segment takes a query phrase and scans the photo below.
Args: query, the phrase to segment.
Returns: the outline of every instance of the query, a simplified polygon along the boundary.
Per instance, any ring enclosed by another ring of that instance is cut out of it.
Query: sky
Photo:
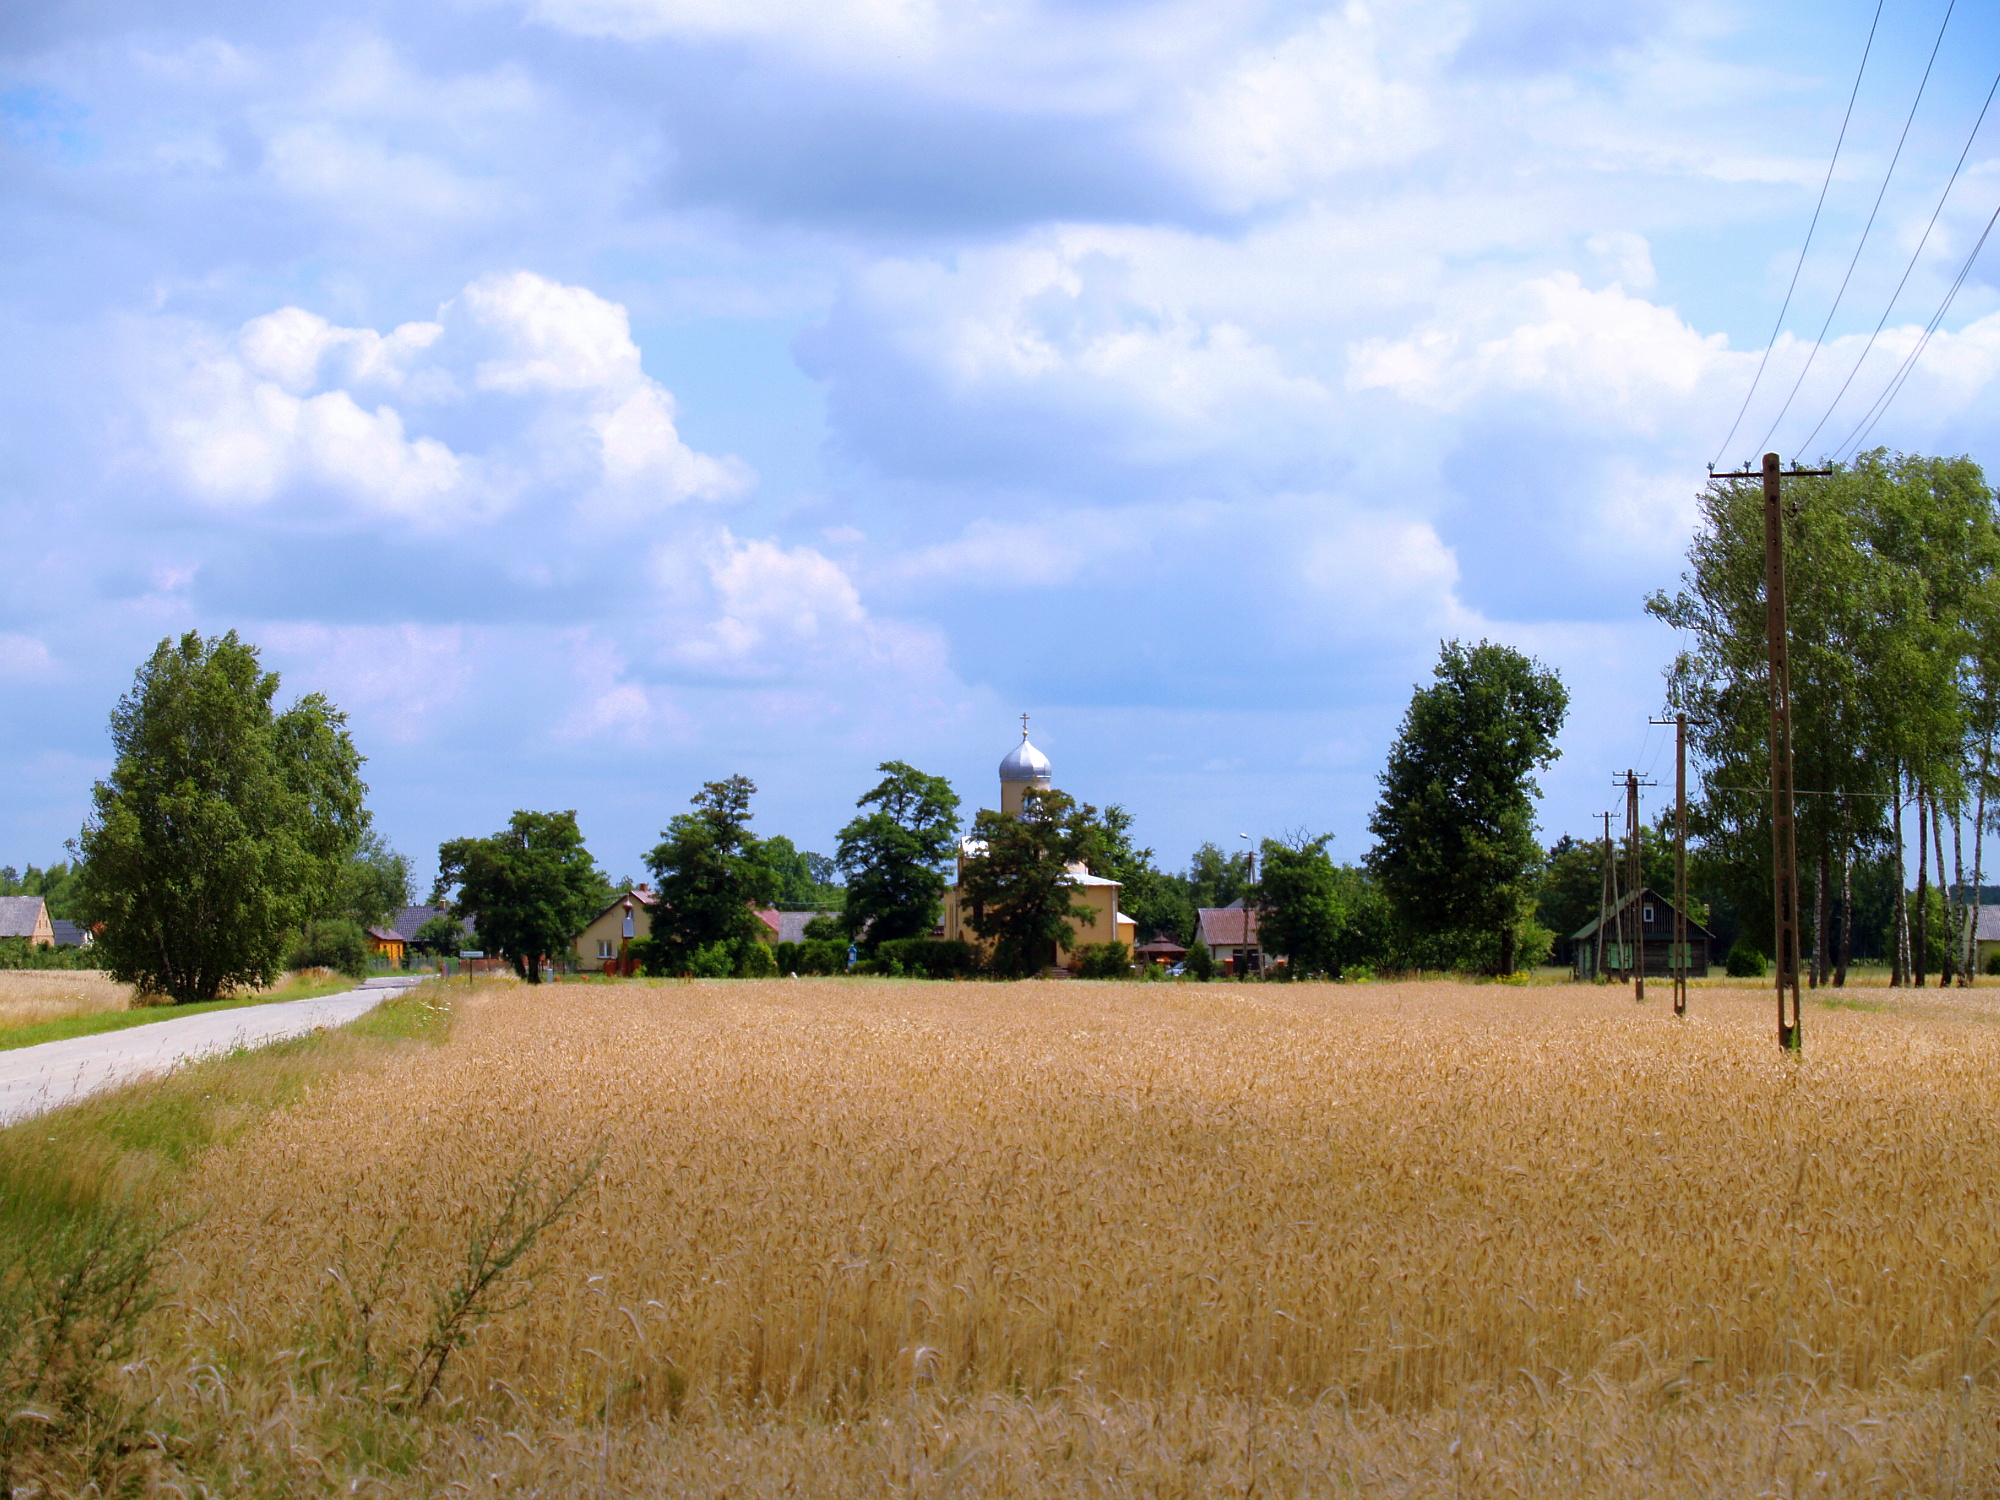
[[[1168,868],[1203,842],[1331,831],[1337,858],[1358,859],[1398,720],[1447,639],[1505,641],[1560,671],[1572,705],[1539,813],[1546,836],[1590,831],[1628,765],[1671,789],[1672,733],[1650,725],[1677,640],[1642,605],[1678,579],[1707,462],[1835,453],[1930,319],[2000,201],[2000,105],[1966,144],[2000,66],[2000,22],[1973,8],[1900,0],[1873,2],[1166,0],[474,0],[274,6],[225,0],[27,0],[0,13],[0,862],[58,860],[110,765],[107,716],[161,638],[237,629],[283,677],[282,699],[322,691],[350,716],[379,828],[428,882],[440,840],[501,829],[514,808],[573,809],[607,873],[628,876],[705,779],[751,775],[759,830],[825,852],[886,759],[949,776],[970,809],[996,803],[995,769],[1026,714],[1065,791],[1125,807]],[[1976,263],[1872,443],[2000,462],[2000,243]]]

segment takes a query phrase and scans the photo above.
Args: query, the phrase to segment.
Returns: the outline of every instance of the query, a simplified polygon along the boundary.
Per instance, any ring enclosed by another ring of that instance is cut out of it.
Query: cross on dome
[[[1052,773],[1052,767],[1047,757],[1028,740],[1028,716],[1025,712],[1022,717],[1022,741],[1001,762],[999,773],[1002,782],[1034,782],[1047,787]]]

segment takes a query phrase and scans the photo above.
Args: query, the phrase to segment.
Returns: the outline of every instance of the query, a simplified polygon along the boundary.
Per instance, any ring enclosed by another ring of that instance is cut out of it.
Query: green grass
[[[273,1112],[293,1104],[318,1082],[397,1046],[441,1043],[450,1035],[452,995],[416,990],[388,994],[374,1010],[346,1026],[227,1052],[0,1129],[0,1248],[73,1212],[119,1202],[138,1207],[156,1200],[202,1151],[237,1139]]]
[[[346,992],[360,983],[344,977],[336,980],[297,984],[255,995],[193,1004],[147,1006],[121,1011],[107,1011],[40,1022],[0,1031],[0,1050],[9,1050],[59,1040],[110,1032],[195,1014],[255,1006]]]
[[[1876,1012],[1888,1010],[1889,1006],[1883,1002],[1855,999],[1814,996],[1814,1003],[1824,1009]]]

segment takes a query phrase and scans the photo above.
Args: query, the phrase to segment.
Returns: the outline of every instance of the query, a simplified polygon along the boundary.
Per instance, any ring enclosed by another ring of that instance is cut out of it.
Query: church
[[[1119,882],[1090,874],[1085,864],[1068,866],[1077,904],[1089,907],[1095,914],[1095,922],[1074,922],[1078,946],[1120,941],[1130,946],[1136,942],[1136,923],[1118,909]],[[1052,767],[1047,757],[1030,742],[1024,714],[1020,741],[999,764],[1000,811],[1016,817],[1021,813],[1025,794],[1030,790],[1046,791],[1052,789]],[[961,905],[961,885],[956,882],[946,891],[944,914],[938,935],[984,946],[972,927],[969,903]],[[1059,945],[1051,945],[1050,966],[1065,970],[1073,967],[1073,953]],[[961,878],[968,858],[978,857],[983,848],[975,839],[961,841],[958,863]]]

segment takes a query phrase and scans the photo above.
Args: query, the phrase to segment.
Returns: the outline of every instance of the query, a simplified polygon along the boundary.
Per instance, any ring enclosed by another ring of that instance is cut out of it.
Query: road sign
[[[485,956],[483,950],[461,950],[458,955],[462,959],[483,959]]]

